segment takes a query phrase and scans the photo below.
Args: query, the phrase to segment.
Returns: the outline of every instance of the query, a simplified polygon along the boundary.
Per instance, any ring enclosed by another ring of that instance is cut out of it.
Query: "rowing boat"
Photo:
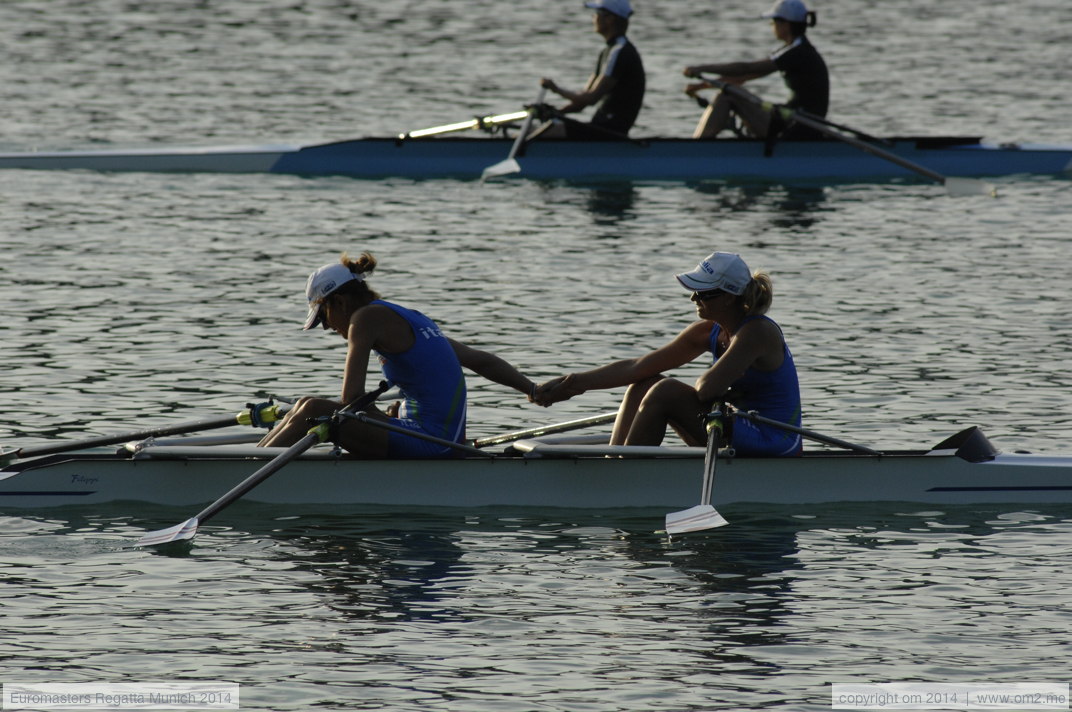
[[[315,447],[244,497],[255,502],[297,505],[381,505],[402,509],[421,507],[526,507],[595,509],[633,507],[678,508],[696,503],[700,491],[705,448],[609,446],[592,442],[592,437],[555,436],[516,441],[493,457],[462,457],[438,460],[356,460],[338,456],[330,446]],[[887,452],[873,455],[834,450],[809,450],[801,458],[740,458],[720,454],[713,499],[719,505],[748,502],[782,504],[895,501],[940,504],[1010,503],[1072,503],[1072,456],[999,453],[980,431],[972,427],[927,450]],[[160,439],[128,444],[119,450],[93,449],[19,460],[0,469],[0,510],[98,504],[125,500],[190,507],[212,501],[275,456],[280,448],[256,448],[249,444],[219,444],[211,437]]]
[[[479,179],[486,168],[503,160],[511,152],[512,140],[501,136],[483,138],[456,136],[414,139],[405,135],[392,138],[367,138],[330,143],[217,147],[0,153],[0,169],[172,172],[270,173],[309,176],[344,176],[367,179],[395,177],[415,179]],[[701,181],[706,180],[815,181],[861,181],[886,180],[915,176],[909,169],[836,140],[786,141],[768,147],[761,141],[745,139],[702,141],[674,138],[649,138],[625,141],[536,140],[526,145],[518,157],[521,177],[541,180],[602,181]],[[882,140],[878,145],[887,152],[941,174],[958,177],[1028,174],[1066,174],[1072,171],[1072,145],[992,144],[973,137],[907,137]]]

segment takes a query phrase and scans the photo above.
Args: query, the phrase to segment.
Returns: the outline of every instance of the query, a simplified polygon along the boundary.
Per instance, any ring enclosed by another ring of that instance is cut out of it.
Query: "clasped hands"
[[[571,374],[552,379],[538,386],[529,400],[538,405],[546,407],[584,393],[585,389],[578,387],[574,374]]]

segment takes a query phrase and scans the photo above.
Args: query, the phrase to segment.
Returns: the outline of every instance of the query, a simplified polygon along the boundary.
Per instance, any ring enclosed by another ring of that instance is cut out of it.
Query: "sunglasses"
[[[707,301],[727,293],[723,290],[719,289],[713,289],[711,290],[694,292],[690,299],[694,301]]]

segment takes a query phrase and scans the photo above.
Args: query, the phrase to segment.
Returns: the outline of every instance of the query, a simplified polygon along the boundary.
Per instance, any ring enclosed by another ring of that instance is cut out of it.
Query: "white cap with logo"
[[[695,292],[719,289],[738,296],[742,294],[752,279],[752,275],[747,265],[739,255],[725,252],[714,252],[697,265],[691,272],[675,275],[678,281],[687,289]]]
[[[353,272],[345,265],[338,262],[322,266],[313,272],[307,280],[306,292],[309,305],[309,312],[303,329],[308,330],[318,325],[321,321],[321,301],[327,297],[346,283],[353,281],[363,281],[365,276]]]
[[[809,11],[803,0],[777,0],[769,11],[763,14],[762,17],[768,19],[779,19],[794,23],[804,23],[808,22]]]
[[[629,18],[633,12],[629,0],[591,0],[584,3],[585,7],[597,10],[604,10],[622,18]]]

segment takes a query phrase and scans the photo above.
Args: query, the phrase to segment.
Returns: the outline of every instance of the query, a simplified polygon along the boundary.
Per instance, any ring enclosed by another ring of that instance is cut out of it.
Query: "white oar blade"
[[[195,517],[184,522],[169,528],[151,532],[145,535],[135,545],[141,547],[156,546],[182,540],[192,539],[198,530],[199,520]]]
[[[950,196],[959,197],[978,195],[985,195],[989,197],[997,197],[997,191],[996,186],[981,180],[957,177],[946,177],[944,183],[948,193]]]
[[[668,534],[677,534],[704,530],[724,526],[728,524],[727,520],[710,505],[698,505],[688,509],[667,514],[665,520],[665,529]]]
[[[482,181],[492,178],[519,172],[521,171],[521,167],[515,158],[509,158],[490,166],[483,170],[481,178]]]

